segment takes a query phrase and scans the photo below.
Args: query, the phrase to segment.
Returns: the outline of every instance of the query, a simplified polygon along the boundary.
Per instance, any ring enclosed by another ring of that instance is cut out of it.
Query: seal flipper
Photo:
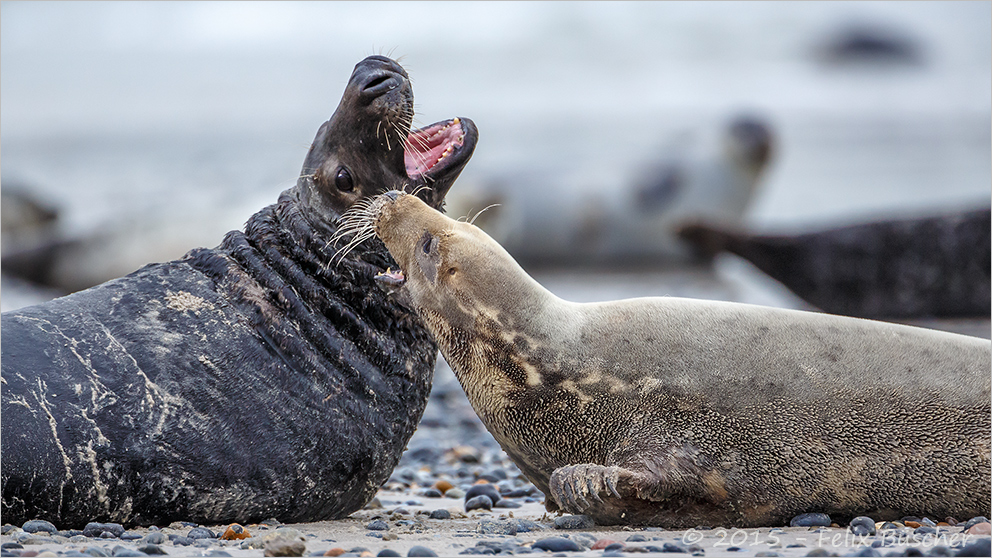
[[[603,498],[610,500],[637,496],[636,481],[637,474],[632,471],[618,467],[586,463],[561,467],[555,470],[550,477],[549,486],[551,492],[550,496],[562,511],[579,514],[600,506],[614,507],[618,504],[608,504]],[[622,493],[617,487],[623,488]]]

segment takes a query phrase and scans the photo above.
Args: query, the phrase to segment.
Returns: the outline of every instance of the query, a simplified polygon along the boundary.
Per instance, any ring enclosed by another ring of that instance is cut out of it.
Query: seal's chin
[[[412,179],[429,178],[440,173],[452,166],[464,162],[466,131],[462,124],[462,119],[456,118],[436,123],[424,128],[411,131],[404,145],[404,157],[407,175]],[[467,149],[467,155],[471,155],[472,149]]]

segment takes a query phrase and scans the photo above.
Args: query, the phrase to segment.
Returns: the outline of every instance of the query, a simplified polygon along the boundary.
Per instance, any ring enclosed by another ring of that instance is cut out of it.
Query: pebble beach
[[[80,530],[64,529],[41,520],[19,525],[4,524],[0,541],[1,556],[430,556],[534,554],[572,557],[666,555],[761,557],[766,556],[989,556],[992,527],[987,518],[943,518],[907,517],[888,522],[862,517],[842,526],[823,514],[802,514],[788,525],[743,530],[714,524],[676,531],[653,527],[597,526],[584,516],[547,514],[543,494],[520,473],[477,418],[448,365],[439,359],[432,396],[419,427],[397,467],[371,503],[344,519],[301,524],[283,524],[275,519],[251,525],[203,525],[181,521],[165,525],[127,529],[120,524],[92,522]]]

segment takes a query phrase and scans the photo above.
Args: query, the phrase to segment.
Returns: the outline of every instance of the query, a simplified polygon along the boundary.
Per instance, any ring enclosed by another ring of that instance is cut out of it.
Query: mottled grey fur
[[[840,519],[861,515],[883,518],[913,515],[969,517],[989,512],[990,472],[990,341],[899,325],[829,315],[724,302],[671,298],[647,298],[588,304],[565,302],[539,286],[499,245],[474,226],[445,217],[409,195],[381,198],[375,229],[405,273],[406,282],[399,292],[417,308],[485,425],[528,478],[547,494],[547,509],[587,514],[600,524],[632,523],[681,528],[699,525],[751,526],[780,525],[801,512],[824,512]]]

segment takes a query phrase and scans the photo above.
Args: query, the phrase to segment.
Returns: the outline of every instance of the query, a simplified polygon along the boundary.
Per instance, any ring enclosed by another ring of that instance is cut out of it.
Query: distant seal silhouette
[[[648,164],[626,165],[600,158],[571,162],[565,167],[516,170],[498,180],[485,183],[463,185],[448,198],[448,207],[453,216],[472,215],[488,207],[474,222],[502,245],[526,270],[542,267],[583,267],[654,266],[696,264],[708,261],[674,233],[682,222],[700,220],[728,225],[738,225],[749,205],[774,152],[774,131],[765,119],[742,114],[728,121],[714,136],[695,143],[685,141]]]
[[[645,298],[597,303],[571,303],[555,297],[524,272],[501,246],[472,224],[451,220],[410,195],[390,191],[351,216],[350,221],[365,222],[381,238],[401,268],[380,275],[380,281],[418,310],[485,425],[524,474],[547,495],[547,509],[588,515],[601,524],[647,524],[679,529],[699,525],[748,526],[783,525],[800,512],[825,512],[836,518],[916,515],[969,517],[989,511],[990,469],[990,341],[882,322],[742,304],[673,298]]]
[[[683,227],[678,234],[705,252],[727,251],[744,258],[811,304],[827,312],[867,318],[933,318],[988,317],[992,303],[992,213],[988,207],[912,218],[882,220],[791,235],[755,234],[708,223],[698,223]]]
[[[415,313],[388,298],[376,284],[374,274],[394,264],[381,242],[367,242],[343,257],[332,241],[341,212],[371,196],[403,183],[434,207],[441,207],[446,192],[469,159],[477,141],[477,129],[469,119],[453,119],[412,131],[413,93],[405,69],[386,57],[372,56],[357,64],[334,115],[320,127],[296,185],[249,219],[244,231],[231,231],[216,249],[194,249],[181,259],[145,267],[127,276],[57,300],[2,315],[2,510],[5,523],[42,518],[68,529],[96,520],[135,524],[256,522],[272,517],[288,523],[344,517],[369,501],[394,468],[427,403],[437,348]]]

